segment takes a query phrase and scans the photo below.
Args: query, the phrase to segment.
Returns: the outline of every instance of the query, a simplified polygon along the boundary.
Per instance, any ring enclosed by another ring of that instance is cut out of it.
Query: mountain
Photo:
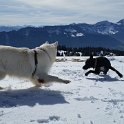
[[[16,31],[24,27],[25,26],[0,26],[0,32],[4,32],[2,31],[8,32],[13,30],[17,30]]]
[[[124,19],[123,19],[118,22],[116,22],[120,25],[124,25]]]
[[[39,27],[27,26],[29,27],[15,28],[16,29],[10,28],[13,30],[1,31],[0,32],[0,44],[6,45],[10,45],[18,47],[27,47],[32,48],[38,46],[46,41],[53,42],[58,40],[60,45],[64,45],[68,47],[89,47],[87,46],[94,47],[103,47],[107,48],[114,49],[124,50],[124,20],[121,20],[116,23],[114,23],[107,21],[102,21],[95,24],[90,25],[92,24],[81,23],[75,24],[75,23],[67,25],[49,26]]]

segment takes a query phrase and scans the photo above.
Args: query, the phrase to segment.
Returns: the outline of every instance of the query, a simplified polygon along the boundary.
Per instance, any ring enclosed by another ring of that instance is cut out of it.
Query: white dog
[[[59,78],[55,76],[48,75],[48,71],[49,71],[52,65],[56,58],[57,48],[58,42],[56,42],[52,44],[46,43],[44,44],[39,47],[34,48],[36,49],[21,48],[17,48],[9,46],[0,46],[0,80],[4,78],[7,75],[21,77],[30,79],[33,83],[36,86],[40,87],[42,84],[50,82],[59,82],[64,83],[66,84],[70,82],[69,80],[64,80]]]

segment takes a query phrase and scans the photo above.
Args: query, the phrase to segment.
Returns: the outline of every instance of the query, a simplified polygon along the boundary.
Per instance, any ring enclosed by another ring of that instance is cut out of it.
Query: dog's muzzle
[[[89,69],[85,66],[81,67],[85,70]]]

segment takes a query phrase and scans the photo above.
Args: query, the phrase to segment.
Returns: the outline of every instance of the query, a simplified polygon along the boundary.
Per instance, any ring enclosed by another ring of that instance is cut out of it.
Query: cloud
[[[53,25],[74,23],[95,23],[102,20],[107,20],[116,22],[117,21],[123,18],[124,14],[123,15],[124,11],[123,7],[124,5],[124,1],[122,0],[10,0],[4,1],[6,0],[0,0],[0,25]]]

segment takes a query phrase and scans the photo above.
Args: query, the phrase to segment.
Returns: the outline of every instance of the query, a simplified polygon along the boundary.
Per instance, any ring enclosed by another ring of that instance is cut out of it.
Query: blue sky
[[[124,19],[124,0],[0,0],[0,25],[36,25],[34,26],[43,25],[57,25],[61,24],[80,23],[88,23],[92,24],[97,22],[100,21],[106,20],[114,22],[116,22],[122,19]]]

